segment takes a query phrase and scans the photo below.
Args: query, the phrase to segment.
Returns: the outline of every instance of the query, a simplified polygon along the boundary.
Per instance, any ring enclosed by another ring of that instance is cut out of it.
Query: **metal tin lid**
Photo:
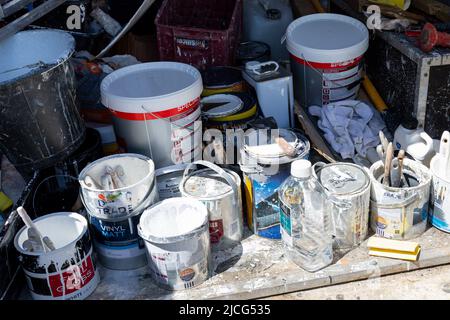
[[[336,163],[327,165],[321,168],[318,173],[318,177],[324,188],[335,194],[340,195],[357,193],[366,188],[370,181],[366,172],[360,167],[352,164],[342,163]]]
[[[196,171],[189,176],[185,181],[183,186],[184,192],[193,197],[201,199],[206,198],[211,198],[223,196],[232,191],[232,187],[228,184],[226,180],[213,170],[209,169],[204,169],[202,170]]]
[[[285,129],[270,129],[268,130],[258,130],[252,131],[245,136],[244,145],[244,149],[248,156],[258,159],[258,162],[263,163],[271,163],[276,160],[277,162],[282,163],[289,162],[299,157],[304,156],[309,152],[309,142],[305,139],[303,139],[293,131]],[[286,147],[282,148],[284,143]],[[280,140],[283,142],[280,144]]]
[[[213,89],[217,89],[230,87],[238,83],[243,81],[241,71],[240,69],[232,67],[220,66],[214,66],[207,68],[202,74],[203,82],[205,88]]]
[[[202,115],[208,118],[212,118],[225,117],[234,114],[238,112],[244,107],[244,103],[240,98],[235,95],[227,94],[219,94],[206,97],[201,100],[202,108]]]

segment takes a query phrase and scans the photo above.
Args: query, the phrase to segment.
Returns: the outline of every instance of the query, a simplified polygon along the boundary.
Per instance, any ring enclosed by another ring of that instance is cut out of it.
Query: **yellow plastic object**
[[[310,0],[316,11],[316,12],[321,13],[326,13],[325,9],[323,7],[320,2],[320,0]]]
[[[246,111],[241,113],[234,114],[229,116],[214,118],[212,118],[213,121],[220,122],[224,122],[237,121],[247,119],[256,115],[257,110],[257,106],[255,103],[255,105]]]
[[[243,81],[241,81],[231,86],[219,88],[211,88],[205,87],[202,93],[202,97],[205,97],[217,94],[236,93],[243,92],[244,90],[244,85]]]
[[[14,203],[13,202],[7,195],[0,191],[0,211],[3,212],[7,211],[10,207],[12,207]]]
[[[403,10],[408,10],[411,4],[411,0],[370,0],[371,3],[378,4],[394,6],[399,8]]]
[[[379,112],[383,112],[387,110],[389,108],[388,107],[384,101],[369,78],[368,78],[366,74],[363,79],[363,86],[364,88],[371,100],[374,105]]]
[[[393,240],[377,237],[373,237],[369,239],[369,240],[367,245],[369,249],[369,255],[374,256],[384,257],[403,260],[413,261],[417,261],[421,248],[419,243],[403,241]]]

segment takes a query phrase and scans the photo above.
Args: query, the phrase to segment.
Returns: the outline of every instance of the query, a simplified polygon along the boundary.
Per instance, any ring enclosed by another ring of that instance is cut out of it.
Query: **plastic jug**
[[[408,117],[402,121],[401,125],[396,130],[394,136],[394,145],[397,150],[403,149],[403,150],[417,161],[429,167],[431,159],[435,154],[433,139],[422,129],[418,127],[418,123],[417,119]]]
[[[243,25],[244,39],[247,41],[260,41],[266,43],[270,46],[272,59],[276,61],[285,60],[289,58],[287,49],[286,49],[284,44],[280,44],[289,24],[293,21],[293,14],[288,0],[245,0],[243,4],[243,14],[244,12]]]

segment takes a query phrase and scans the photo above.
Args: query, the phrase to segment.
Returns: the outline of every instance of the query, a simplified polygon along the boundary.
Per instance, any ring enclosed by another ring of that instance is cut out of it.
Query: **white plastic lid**
[[[303,160],[298,160],[294,161],[291,165],[291,175],[297,178],[308,178],[311,176],[312,172],[312,165],[310,161],[302,159]]]
[[[348,61],[360,57],[367,51],[369,44],[369,35],[367,27],[359,21],[353,18],[344,15],[323,13],[325,14],[314,14],[302,17],[293,21],[288,27],[286,33],[287,48],[290,53],[299,58],[307,61],[319,63],[338,63]]]

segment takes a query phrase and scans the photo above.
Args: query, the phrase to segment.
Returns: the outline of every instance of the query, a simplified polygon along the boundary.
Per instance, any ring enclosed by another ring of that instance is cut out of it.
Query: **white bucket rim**
[[[173,243],[181,241],[184,241],[187,237],[191,237],[200,232],[207,230],[208,223],[209,219],[208,211],[205,205],[200,201],[196,199],[187,197],[177,197],[173,198],[170,198],[157,203],[144,210],[139,220],[137,228],[139,236],[144,240],[153,244],[162,244]],[[189,203],[194,206],[197,206],[199,210],[204,217],[199,224],[189,231],[183,234],[175,235],[166,237],[162,237],[150,234],[146,231],[142,230],[142,222],[147,219],[150,219],[149,215],[155,214],[155,209],[160,206],[172,203]]]
[[[64,216],[68,218],[71,218],[78,221],[82,223],[83,227],[82,231],[79,236],[68,244],[62,247],[52,251],[46,253],[44,252],[31,252],[24,250],[18,242],[20,235],[28,229],[28,226],[23,226],[16,234],[14,241],[14,245],[17,251],[24,255],[34,256],[38,257],[46,254],[50,255],[53,254],[57,254],[66,250],[74,246],[75,243],[82,239],[85,234],[88,230],[88,223],[85,217],[80,214],[73,212],[56,212],[39,217],[33,220],[34,223],[46,219],[59,216]]]
[[[178,107],[186,104],[200,97],[203,90],[203,84],[200,72],[194,67],[190,65],[177,62],[163,61],[161,62],[154,62],[142,63],[129,66],[116,70],[103,79],[100,87],[102,104],[106,107],[115,111],[122,112],[144,114],[149,112],[141,107],[154,108],[153,112],[157,112],[172,108]],[[187,72],[192,76],[194,80],[189,86],[171,93],[149,97],[124,97],[110,92],[109,90],[112,83],[119,80],[123,77],[137,72],[157,70],[169,69]]]
[[[301,17],[293,21],[288,27],[286,33],[286,47],[289,52],[296,57],[310,62],[321,63],[341,63],[358,58],[364,55],[369,46],[369,33],[367,27],[360,21],[351,17],[343,15],[330,13],[318,13]],[[294,30],[303,24],[313,21],[324,20],[326,19],[330,21],[330,19],[350,24],[359,29],[364,37],[364,40],[352,46],[345,48],[329,50],[312,48],[299,44],[292,39],[292,34]]]
[[[441,158],[440,154],[437,154],[437,155],[433,157],[430,163],[430,170],[433,176],[449,184],[450,184],[450,179],[447,178],[442,176],[442,175],[437,173],[436,171],[437,167],[440,162]]]
[[[412,187],[403,187],[401,188],[397,187],[385,186],[377,180],[379,179],[374,176],[373,172],[381,166],[385,166],[382,160],[377,161],[370,167],[369,174],[372,184],[392,192],[407,191],[415,191],[422,188],[431,183],[432,175],[430,169],[424,165],[416,161],[407,158],[405,158],[402,166],[412,168],[411,165],[412,164],[421,170],[427,176],[425,181],[419,181],[419,185]]]
[[[97,192],[118,192],[133,188],[140,184],[144,181],[148,179],[155,174],[155,165],[152,159],[143,155],[139,154],[129,153],[124,153],[122,154],[118,154],[105,157],[99,159],[91,163],[84,168],[81,172],[79,176],[78,180],[82,188],[90,191]],[[108,190],[97,189],[89,187],[85,184],[84,179],[87,175],[87,172],[95,166],[99,164],[104,161],[108,160],[112,158],[117,158],[120,157],[132,157],[137,158],[144,161],[148,163],[150,167],[149,173],[143,178],[137,182],[133,184],[129,185],[125,187]]]

